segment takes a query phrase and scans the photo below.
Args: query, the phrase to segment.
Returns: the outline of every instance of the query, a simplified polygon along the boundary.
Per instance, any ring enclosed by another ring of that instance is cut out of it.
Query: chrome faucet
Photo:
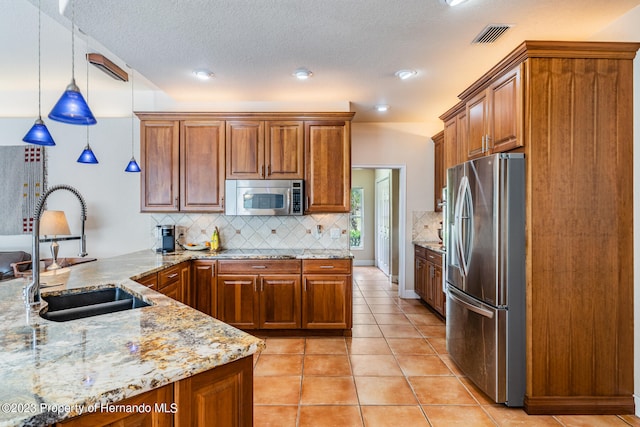
[[[40,304],[40,273],[39,266],[40,262],[39,245],[39,237],[40,221],[46,200],[50,194],[58,190],[67,190],[74,194],[79,200],[81,205],[81,223],[80,251],[79,256],[84,257],[87,255],[86,248],[85,223],[86,217],[86,204],[82,196],[78,190],[68,185],[56,185],[48,189],[38,200],[35,207],[34,213],[32,233],[32,282],[24,288],[24,298],[27,310],[32,309],[38,309]]]

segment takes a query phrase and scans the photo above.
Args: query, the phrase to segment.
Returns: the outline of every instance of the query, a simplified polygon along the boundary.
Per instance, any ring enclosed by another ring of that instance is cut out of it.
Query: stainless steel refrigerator
[[[462,163],[447,170],[446,246],[447,250],[445,275],[447,288],[446,323],[447,351],[466,376],[495,401],[510,406],[522,406],[525,392],[525,169],[524,154],[497,154]]]

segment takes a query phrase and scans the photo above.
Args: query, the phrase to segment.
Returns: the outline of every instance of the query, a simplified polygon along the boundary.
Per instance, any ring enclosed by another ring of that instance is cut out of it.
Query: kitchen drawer
[[[428,250],[422,246],[414,245],[415,251],[415,257],[419,257],[422,258],[427,259],[427,252]]]
[[[430,250],[426,250],[426,259],[436,264],[441,264],[442,262],[442,255],[434,251]]]
[[[301,265],[300,260],[295,259],[277,260],[263,260],[256,259],[252,260],[218,260],[218,274],[271,274],[275,273],[280,274],[300,274],[301,270]]]
[[[153,273],[139,278],[135,281],[151,289],[157,290],[157,273]]]
[[[309,259],[307,260],[303,260],[302,264],[303,270],[303,274],[351,274],[352,270],[352,259]]]
[[[181,277],[180,278],[180,274],[181,264],[173,266],[159,272],[158,273],[158,289],[161,289],[179,281]]]

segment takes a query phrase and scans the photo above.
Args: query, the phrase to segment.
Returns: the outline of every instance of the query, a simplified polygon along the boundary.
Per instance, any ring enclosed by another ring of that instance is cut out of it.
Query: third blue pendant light
[[[82,95],[75,81],[74,65],[75,45],[74,41],[75,25],[75,1],[72,0],[72,26],[71,30],[72,38],[72,75],[71,82],[51,111],[48,117],[53,120],[69,124],[80,125],[92,125],[97,123],[95,118],[88,105]]]

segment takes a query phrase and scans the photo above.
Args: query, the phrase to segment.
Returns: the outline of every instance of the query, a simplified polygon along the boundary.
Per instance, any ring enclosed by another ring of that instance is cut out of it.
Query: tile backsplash
[[[413,211],[412,241],[416,241],[435,242],[439,241],[437,230],[441,226],[439,221],[442,221],[442,212],[424,211]]]
[[[228,216],[221,214],[151,214],[151,244],[155,246],[156,225],[176,225],[176,237],[183,233],[179,240],[182,243],[203,243],[209,240],[216,225],[220,232],[221,246],[226,249],[336,249],[347,250],[349,243],[349,214],[322,214],[298,216]]]

